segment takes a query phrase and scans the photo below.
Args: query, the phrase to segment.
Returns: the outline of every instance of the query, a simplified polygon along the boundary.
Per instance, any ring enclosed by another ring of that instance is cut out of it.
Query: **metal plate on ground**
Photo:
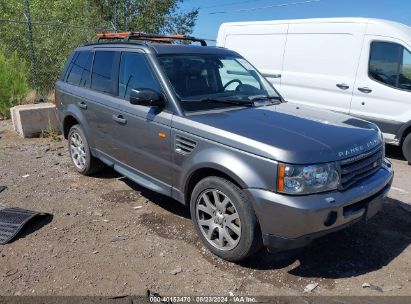
[[[6,244],[12,240],[21,230],[27,222],[31,220],[35,216],[39,215],[41,213],[28,210],[17,208],[9,208],[0,210],[0,244],[2,245]]]

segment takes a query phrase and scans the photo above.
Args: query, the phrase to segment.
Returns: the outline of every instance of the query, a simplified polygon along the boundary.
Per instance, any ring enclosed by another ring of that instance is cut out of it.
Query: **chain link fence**
[[[29,86],[31,90],[31,99],[25,102],[48,101],[53,97],[54,84],[58,77],[67,58],[74,48],[86,43],[95,42],[95,33],[106,31],[101,29],[92,29],[74,25],[40,22],[32,22],[17,20],[0,19],[0,51],[6,59],[15,56],[25,65],[26,77]]]

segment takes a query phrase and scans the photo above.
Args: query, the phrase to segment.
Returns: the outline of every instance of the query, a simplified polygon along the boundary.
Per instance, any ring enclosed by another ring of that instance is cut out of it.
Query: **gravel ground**
[[[191,223],[188,210],[175,201],[146,190],[108,169],[95,177],[85,177],[76,173],[70,163],[65,141],[55,142],[45,139],[21,139],[12,132],[11,121],[0,121],[0,184],[8,187],[0,196],[0,207],[20,207],[52,214],[28,226],[14,242],[0,247],[0,295],[135,295],[144,294],[147,289],[165,295],[283,295],[302,295],[306,286],[311,283],[319,283],[311,295],[411,295],[411,169],[401,157],[398,148],[389,147],[387,154],[392,159],[396,173],[393,187],[382,211],[366,225],[353,227],[318,240],[295,256],[281,260],[263,251],[241,264],[228,263],[213,256],[200,244]],[[370,287],[361,287],[366,282]]]

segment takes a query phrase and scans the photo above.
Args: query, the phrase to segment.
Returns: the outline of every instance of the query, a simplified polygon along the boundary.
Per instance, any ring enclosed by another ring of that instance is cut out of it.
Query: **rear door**
[[[280,91],[281,85],[281,79],[284,51],[288,26],[287,24],[274,24],[270,25],[266,25],[232,26],[227,29],[224,46],[237,52],[249,61]]]
[[[116,137],[112,129],[116,126],[111,116],[115,113],[117,106],[116,99],[113,97],[117,95],[116,79],[118,72],[118,66],[120,53],[113,50],[96,50],[94,54],[93,66],[91,75],[90,88],[86,93],[83,108],[85,114],[91,130],[91,134],[95,148],[107,155],[111,155],[113,150],[118,145],[115,141]]]
[[[290,24],[284,58],[281,92],[287,101],[300,104],[313,106],[348,113],[350,106],[357,67],[361,53],[362,43],[366,25],[349,23],[305,23],[303,24]]]
[[[393,139],[402,124],[411,118],[411,52],[403,42],[394,38],[377,36],[367,35],[364,44],[363,52],[354,91],[350,114],[358,116],[377,123],[386,136],[386,140]]]

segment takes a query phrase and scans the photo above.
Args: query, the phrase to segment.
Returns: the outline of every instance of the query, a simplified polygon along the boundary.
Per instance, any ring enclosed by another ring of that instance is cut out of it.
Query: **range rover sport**
[[[91,176],[106,165],[144,187],[168,196],[190,208],[193,224],[201,240],[210,251],[226,260],[238,261],[250,256],[264,245],[273,253],[305,246],[315,238],[346,227],[356,222],[368,219],[377,213],[392,183],[393,173],[390,162],[385,158],[382,135],[377,126],[369,122],[341,114],[296,106],[286,103],[269,82],[249,63],[237,53],[228,49],[205,46],[204,41],[184,36],[160,36],[135,33],[99,35],[105,41],[76,48],[69,58],[56,85],[56,101],[58,114],[74,166],[79,173]],[[172,44],[175,39],[198,41],[201,45]]]

